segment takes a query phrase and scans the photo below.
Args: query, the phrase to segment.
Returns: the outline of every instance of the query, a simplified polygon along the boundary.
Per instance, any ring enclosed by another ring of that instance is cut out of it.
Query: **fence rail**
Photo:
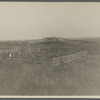
[[[86,56],[88,52],[86,51],[88,50],[83,50],[85,51],[81,51],[77,53],[63,56],[53,58],[52,60],[52,64],[55,66],[56,66],[60,65],[61,61],[65,63],[67,63],[76,59],[80,59],[82,57]]]

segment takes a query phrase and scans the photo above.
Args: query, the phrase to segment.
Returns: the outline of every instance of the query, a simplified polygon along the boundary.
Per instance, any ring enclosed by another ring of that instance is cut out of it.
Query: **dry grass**
[[[91,45],[91,48],[87,48],[89,52],[88,56],[84,57],[86,58],[78,59],[76,60],[66,64],[64,64],[57,66],[53,66],[51,61],[46,61],[44,60],[41,64],[27,63],[20,63],[16,61],[15,62],[9,61],[3,62],[3,60],[0,64],[0,95],[44,95],[42,96],[47,95],[100,95],[100,79],[99,81],[100,75],[100,51],[99,53],[100,47],[98,46],[94,47],[96,45],[93,45],[93,49]],[[98,53],[97,53],[94,51],[98,51]],[[89,46],[88,44],[87,47]]]

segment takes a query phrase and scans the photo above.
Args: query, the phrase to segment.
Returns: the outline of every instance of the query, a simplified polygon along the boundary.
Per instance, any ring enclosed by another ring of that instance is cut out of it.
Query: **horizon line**
[[[15,41],[30,41],[34,40],[32,41],[44,39],[47,38],[58,38],[71,39],[79,39],[77,40],[82,39],[94,39],[98,38],[96,39],[100,38],[100,37],[67,37],[69,38],[63,37],[52,36],[40,38],[27,39],[15,39],[11,40],[13,39],[4,40],[0,40],[0,42]]]

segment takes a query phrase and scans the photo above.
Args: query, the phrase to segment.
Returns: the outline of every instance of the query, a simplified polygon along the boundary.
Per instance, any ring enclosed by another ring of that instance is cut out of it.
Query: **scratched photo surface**
[[[22,96],[82,96],[86,95],[86,96],[90,95],[91,96],[100,95],[100,3],[82,3],[76,2],[78,3],[72,2],[35,2],[0,2],[0,95]]]

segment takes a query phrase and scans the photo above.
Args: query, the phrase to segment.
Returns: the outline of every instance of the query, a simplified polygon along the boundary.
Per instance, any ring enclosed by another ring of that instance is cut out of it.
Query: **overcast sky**
[[[61,2],[55,3],[51,2],[53,3],[47,2],[49,3],[43,2],[45,3],[27,2],[8,2],[2,3],[4,2],[0,2],[0,40],[12,40],[31,39],[37,39],[45,37],[56,37],[54,36],[61,37],[69,38],[76,37],[100,37],[100,3],[77,3],[71,3],[65,2],[59,3]]]

